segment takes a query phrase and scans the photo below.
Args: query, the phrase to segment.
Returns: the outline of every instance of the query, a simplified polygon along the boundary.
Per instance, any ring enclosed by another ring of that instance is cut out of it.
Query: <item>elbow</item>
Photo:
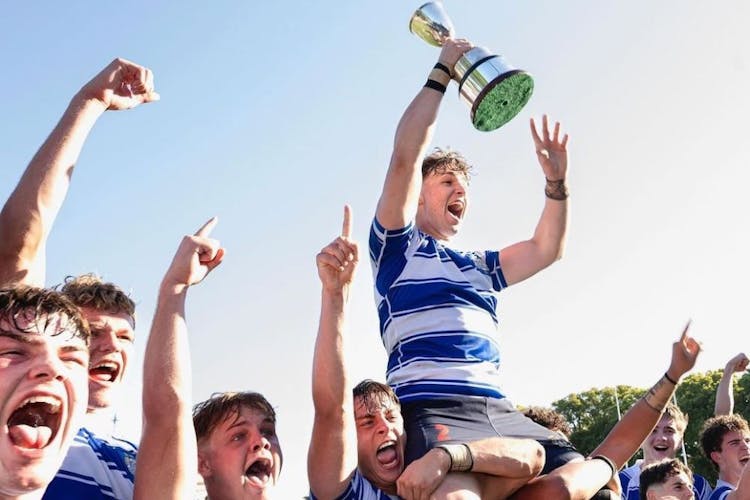
[[[548,244],[544,250],[544,256],[546,263],[545,267],[551,265],[556,262],[562,259],[564,255],[565,251],[565,244],[564,239],[555,239]]]
[[[181,415],[191,415],[192,409],[189,403],[189,397],[184,396],[181,391],[174,387],[164,386],[161,390],[152,392],[144,391],[143,400],[143,417],[144,421],[152,424],[157,424],[161,422],[172,423]]]
[[[565,246],[563,242],[561,242],[558,246],[556,250],[553,255],[552,261],[553,263],[562,259],[564,255],[565,251]]]
[[[531,479],[539,475],[544,468],[546,456],[543,446],[536,441],[530,441],[525,454],[521,457],[518,471],[520,476]]]
[[[544,467],[546,459],[546,454],[542,445],[535,441],[534,440],[532,449],[529,454],[529,458],[527,462],[528,470],[528,476],[535,477],[540,474]]]

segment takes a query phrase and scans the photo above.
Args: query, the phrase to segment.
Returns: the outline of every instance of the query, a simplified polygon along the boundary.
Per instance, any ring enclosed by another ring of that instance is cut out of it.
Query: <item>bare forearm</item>
[[[323,291],[321,298],[321,308],[318,335],[316,340],[313,364],[312,384],[313,388],[313,401],[317,412],[331,412],[338,415],[344,405],[348,408],[351,403],[348,388],[344,358],[344,351],[343,332],[345,325],[345,292],[331,292]]]
[[[545,455],[543,447],[536,441],[528,439],[502,438],[491,438],[468,443],[470,449],[473,456],[474,465],[472,471],[510,478],[516,478],[535,477],[544,467]]]
[[[395,137],[394,148],[377,210],[377,218],[388,230],[402,227],[416,214],[418,195],[422,180],[421,171],[421,160],[432,137],[442,96],[441,92],[428,88],[422,88],[405,111],[398,125]],[[441,78],[448,84],[448,75],[436,75],[434,79]]]
[[[79,157],[84,144],[93,126],[104,111],[103,105],[96,100],[74,97],[59,122],[32,159],[16,188],[9,198],[6,208],[13,214],[18,215],[30,211],[39,213],[44,231],[48,230],[66,195],[73,169]]]
[[[725,371],[717,387],[715,404],[714,415],[732,415],[734,406],[733,389],[733,372],[729,372]]]
[[[534,233],[533,240],[537,246],[539,252],[543,259],[545,265],[549,265],[561,258],[563,253],[568,221],[568,199],[558,200],[546,198],[544,209]]]
[[[507,283],[511,285],[523,281],[549,266],[562,256],[567,228],[568,201],[547,199],[546,203],[533,237],[505,248],[501,252],[500,258]]]
[[[750,469],[746,464],[739,479],[736,490],[731,493],[727,498],[733,500],[750,500]]]
[[[159,383],[144,383],[143,392],[143,402],[144,420],[149,424],[164,420],[168,423],[173,422],[177,413],[190,414],[191,383],[192,379],[187,325],[185,319],[185,303],[187,290],[187,286],[161,286],[157,307],[145,352],[144,369],[144,381],[159,381]]]
[[[440,104],[442,100],[442,94],[434,89],[422,88],[405,111],[398,125],[394,142],[394,158],[398,158],[405,162],[409,160],[414,163],[421,157],[432,138]]]
[[[180,500],[191,497],[194,492],[196,482],[195,475],[197,468],[197,445],[191,418],[181,418],[177,424],[173,422],[170,427],[144,426],[142,440],[139,448],[136,467],[138,471],[135,481],[134,500],[167,499]]]
[[[651,432],[661,417],[665,406],[675,393],[676,385],[662,376],[643,398],[639,399],[613,428],[602,443],[592,452],[591,456],[602,455],[610,459],[618,469],[624,465],[638,449],[642,443]],[[679,377],[670,376],[673,380],[678,381]]]
[[[143,395],[143,434],[139,451],[137,467],[139,471],[135,485],[134,499],[164,498],[177,500],[189,496],[195,483],[194,473],[197,469],[197,448],[192,423],[190,400],[191,396],[191,369],[187,327],[185,320],[185,305],[187,286],[161,286],[157,307],[145,352]]]
[[[308,475],[311,489],[319,498],[338,497],[343,491],[347,480],[356,465],[348,441],[348,430],[352,423],[352,400],[346,377],[343,350],[343,332],[345,320],[346,291],[328,292],[324,290],[321,299],[321,310],[318,335],[316,341],[313,365],[313,399],[315,410],[313,429],[308,455]]]
[[[73,169],[86,139],[95,122],[104,110],[102,104],[97,101],[74,97],[60,121],[32,159],[14,190],[0,213],[0,251],[6,264],[26,269],[14,269],[9,271],[27,271],[36,265],[41,265],[42,269],[34,273],[33,284],[44,286],[44,256],[40,255],[53,224],[67,193]],[[0,281],[4,280],[5,269],[0,269]]]

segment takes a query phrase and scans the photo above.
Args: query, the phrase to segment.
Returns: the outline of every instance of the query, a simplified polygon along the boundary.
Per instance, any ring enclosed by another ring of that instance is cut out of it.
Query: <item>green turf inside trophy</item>
[[[531,97],[534,85],[532,77],[527,72],[510,66],[502,56],[492,54],[484,47],[473,47],[462,56],[455,65],[452,78],[459,84],[459,97],[471,107],[471,121],[477,130],[491,131],[500,127],[516,116]],[[430,2],[423,5],[415,12],[410,21],[410,31],[432,45],[441,47],[444,40],[455,36],[454,28],[441,3],[437,2]]]

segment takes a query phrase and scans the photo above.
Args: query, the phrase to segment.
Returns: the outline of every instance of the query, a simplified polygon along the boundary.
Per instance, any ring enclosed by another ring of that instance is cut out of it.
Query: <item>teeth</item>
[[[29,404],[38,403],[42,403],[46,404],[50,406],[48,413],[54,414],[60,411],[61,406],[61,402],[57,399],[53,397],[49,396],[33,396],[23,401],[19,408],[23,407]]]
[[[393,446],[396,444],[394,441],[389,441],[382,444],[378,447],[377,451],[380,451],[388,447]]]
[[[113,370],[117,370],[117,366],[115,363],[109,362],[103,362],[94,366],[94,369],[105,368]]]

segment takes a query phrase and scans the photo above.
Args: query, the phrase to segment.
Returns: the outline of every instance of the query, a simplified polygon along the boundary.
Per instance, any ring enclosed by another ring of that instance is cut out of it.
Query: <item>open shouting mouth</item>
[[[57,435],[62,421],[62,402],[58,397],[49,395],[36,395],[27,398],[12,412],[8,420],[8,429],[10,440],[15,446],[25,449],[42,449],[49,445]]]
[[[252,462],[245,472],[245,476],[248,480],[250,484],[261,488],[267,485],[271,480],[273,476],[273,465],[272,460],[264,457],[261,457]]]
[[[102,360],[97,363],[90,366],[89,371],[89,378],[100,382],[111,383],[117,380],[121,370],[120,366],[117,362],[110,360]]]

